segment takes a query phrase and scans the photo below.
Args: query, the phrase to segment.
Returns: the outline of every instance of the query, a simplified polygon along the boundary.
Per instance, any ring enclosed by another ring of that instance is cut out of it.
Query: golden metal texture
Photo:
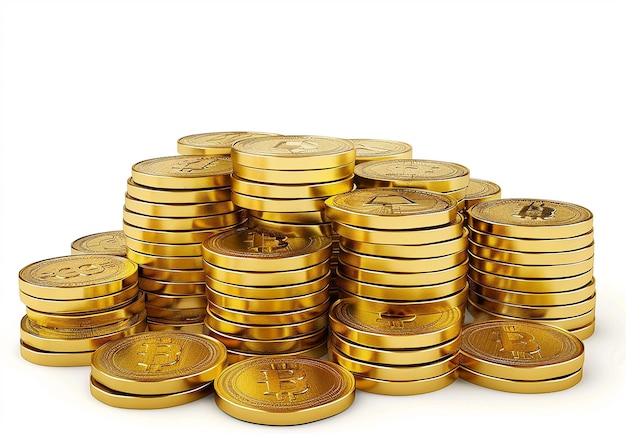
[[[185,257],[202,256],[202,247],[201,243],[177,244],[172,244],[148,242],[136,239],[126,236],[126,244],[127,248],[132,250],[141,254],[152,255],[160,257]]]
[[[205,281],[195,282],[175,282],[163,281],[141,276],[139,278],[139,288],[145,292],[148,293],[163,295],[201,295],[205,294]]]
[[[576,276],[593,269],[594,261],[594,257],[592,256],[584,260],[573,263],[549,265],[525,265],[506,263],[477,256],[469,251],[469,264],[474,268],[486,272],[496,274],[502,276],[529,279],[542,279],[565,278]]]
[[[232,169],[232,162],[229,156],[193,156],[177,155],[149,159],[138,162],[133,165],[131,178],[137,184],[144,186],[161,189],[205,189],[229,186]]]
[[[205,280],[205,273],[202,268],[198,269],[181,270],[165,269],[157,268],[144,265],[140,265],[140,272],[141,276],[157,280],[182,283],[184,282],[191,283],[201,282]]]
[[[149,202],[132,197],[127,193],[125,196],[124,206],[130,211],[135,213],[157,217],[170,217],[174,218],[181,217],[199,217],[215,215],[231,212],[236,210],[235,205],[229,200],[217,202],[193,203],[187,203],[183,204],[177,203],[163,203]]]
[[[402,159],[411,159],[413,152],[413,148],[410,144],[400,141],[362,138],[360,139],[349,139],[354,144],[356,151],[356,164],[371,161]]]
[[[481,285],[507,290],[520,291],[532,293],[549,293],[575,290],[590,284],[593,278],[593,269],[590,269],[578,275],[569,277],[551,278],[521,278],[499,275],[482,271],[470,264],[468,270],[468,277]]]
[[[248,325],[252,326],[257,325],[266,326],[287,325],[291,325],[311,320],[327,313],[330,306],[330,297],[323,302],[311,307],[301,308],[296,310],[282,311],[274,311],[252,312],[248,310],[234,310],[214,303],[209,301],[207,308],[209,312],[214,313],[217,317],[233,323]]]
[[[501,198],[501,187],[497,184],[489,180],[479,179],[470,177],[465,194],[465,207],[468,209],[475,204],[481,202]]]
[[[123,221],[128,224],[137,227],[149,230],[174,231],[185,231],[212,230],[238,224],[242,222],[246,216],[246,211],[241,209],[231,212],[215,215],[195,217],[158,217],[140,214],[132,212],[124,207],[123,212]]]
[[[130,177],[127,181],[127,194],[136,199],[152,203],[173,204],[185,204],[208,203],[227,201],[231,199],[230,190],[230,185],[222,187],[218,187],[203,189],[184,188],[182,189],[171,189],[155,188],[138,184]]]
[[[325,201],[327,197],[312,198],[294,199],[285,199],[265,198],[247,195],[242,194],[236,191],[231,191],[231,199],[235,205],[244,209],[261,212],[280,213],[318,213],[324,211]]]
[[[588,259],[594,256],[595,248],[594,243],[580,249],[570,251],[548,252],[524,252],[505,250],[479,244],[469,239],[468,248],[469,252],[478,257],[505,263],[510,263],[519,265],[534,266],[562,265],[580,262]]]
[[[469,232],[469,239],[479,244],[504,250],[523,252],[535,252],[539,253],[548,252],[555,252],[572,251],[581,249],[593,243],[594,239],[594,233],[593,229],[588,232],[578,236],[565,238],[543,239],[517,238],[490,234],[480,231],[468,226]]]
[[[302,296],[307,296],[317,292],[329,286],[331,277],[331,273],[329,269],[327,272],[319,277],[309,281],[288,285],[276,286],[272,285],[268,286],[259,286],[255,285],[245,286],[217,280],[207,275],[205,280],[207,287],[225,296],[229,296],[234,299],[275,299],[292,298]]]
[[[582,378],[582,369],[572,374],[559,378],[536,381],[525,381],[515,380],[493,377],[478,373],[463,367],[459,367],[459,377],[466,381],[483,387],[506,392],[515,393],[528,394],[547,393],[561,391],[572,387],[579,383]]]
[[[268,271],[264,272],[242,271],[227,269],[219,267],[204,261],[203,266],[206,275],[213,279],[235,285],[254,286],[284,286],[300,284],[317,279],[327,274],[330,270],[328,260],[322,261],[322,263],[300,269],[281,271]]]
[[[452,384],[458,377],[459,369],[457,368],[437,377],[410,381],[387,381],[355,375],[356,387],[358,390],[376,394],[398,396],[418,395],[432,392],[440,390]]]
[[[258,168],[250,167],[233,163],[233,174],[243,179],[261,183],[268,183],[285,185],[302,184],[315,184],[338,181],[353,176],[354,163],[349,163],[342,166],[317,169],[283,170],[262,169]]]
[[[353,174],[345,178],[322,183],[294,184],[288,184],[266,183],[247,180],[236,175],[231,175],[231,191],[243,195],[265,198],[269,200],[274,199],[286,199],[284,200],[327,197],[351,191],[354,187]]]
[[[186,155],[230,155],[232,145],[238,141],[245,139],[268,136],[273,136],[277,134],[271,133],[235,131],[231,132],[214,132],[193,134],[182,137],[177,140],[177,150],[179,154]]]
[[[203,266],[203,262],[202,255],[177,257],[167,256],[160,256],[147,254],[136,251],[127,246],[127,257],[139,265],[140,267],[145,266],[161,269],[186,270],[201,269]]]
[[[91,362],[91,358],[93,351],[77,352],[53,352],[40,350],[32,347],[20,340],[20,354],[23,359],[34,364],[53,367],[70,367],[89,366]]]
[[[116,230],[97,233],[81,237],[71,242],[71,254],[99,254],[112,255],[124,257],[126,254],[126,248],[124,234],[122,230]]]

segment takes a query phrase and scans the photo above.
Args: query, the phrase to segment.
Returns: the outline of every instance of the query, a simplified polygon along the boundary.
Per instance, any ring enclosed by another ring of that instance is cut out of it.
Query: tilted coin
[[[464,198],[465,202],[465,207],[468,208],[479,202],[495,199],[501,199],[501,189],[499,185],[491,181],[482,179],[472,178],[470,176],[469,183],[466,189]]]
[[[187,135],[177,140],[177,151],[183,155],[230,155],[232,145],[240,140],[258,137],[262,137],[276,134],[270,133],[251,132],[239,131],[231,132],[212,132]]]
[[[71,243],[71,254],[103,254],[119,256],[126,256],[126,248],[123,230],[117,230],[115,231],[109,231],[92,234],[78,238]]]
[[[413,148],[410,144],[404,142],[392,140],[372,139],[363,138],[361,139],[349,139],[354,144],[356,151],[356,164],[367,161],[378,160],[403,159],[408,159],[412,158]]]

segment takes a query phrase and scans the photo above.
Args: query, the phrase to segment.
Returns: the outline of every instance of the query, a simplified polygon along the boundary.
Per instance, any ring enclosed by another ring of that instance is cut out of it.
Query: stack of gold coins
[[[233,204],[230,198],[230,176],[232,172],[232,163],[230,157],[177,155],[144,160],[132,166],[132,177],[128,180],[123,215],[123,228],[127,250],[127,257],[139,265],[139,286],[146,294],[149,330],[176,329],[201,332],[207,303],[204,287],[204,274],[202,262],[202,242],[213,233],[233,228],[245,222],[245,211]]]
[[[126,257],[126,247],[125,238],[123,230],[118,230],[116,231],[109,231],[92,234],[78,238],[71,243],[71,254],[105,254]]]
[[[357,164],[354,169],[355,183],[358,188],[387,187],[399,187],[424,189],[447,194],[457,200],[458,211],[462,211],[465,207],[464,199],[470,178],[469,169],[462,165],[450,162],[418,159],[392,159],[394,160],[372,161]]]
[[[93,397],[110,406],[135,409],[153,409],[171,407],[195,401],[212,393],[214,380],[228,365],[225,345],[216,340],[203,334],[173,331],[149,331],[110,341],[102,345],[93,353],[91,365],[90,390]]]
[[[21,269],[18,275],[20,299],[26,306],[26,315],[21,319],[20,350],[23,358],[36,364],[50,366],[89,366],[93,352],[103,343],[139,332],[145,331],[147,325],[144,295],[138,288],[138,269],[135,263],[123,257],[100,254],[74,254],[69,256],[51,258],[30,264]]]
[[[457,307],[437,312],[424,312],[418,304],[408,305],[402,310],[396,309],[392,311],[374,310],[359,306],[359,301],[354,298],[342,298],[332,305],[329,315],[330,337],[328,347],[328,359],[337,363],[355,375],[357,389],[373,393],[391,395],[409,395],[420,394],[441,389],[451,384],[458,376],[457,372],[463,314],[464,308]]]
[[[183,155],[212,155],[229,156],[231,153],[231,148],[234,143],[240,140],[271,135],[276,135],[271,133],[247,132],[239,131],[233,132],[213,132],[188,135],[177,140],[177,151]]]
[[[467,218],[467,209],[478,203],[494,199],[501,199],[501,187],[497,184],[491,181],[482,179],[470,178],[466,191],[464,201],[464,206],[461,212],[466,222]]]
[[[355,400],[355,380],[351,373],[335,363],[315,358],[301,356],[281,357],[277,356],[265,357],[261,356],[233,363],[223,370],[214,382],[215,392],[215,403],[224,413],[243,421],[274,426],[285,426],[305,424],[334,416],[349,408]]]
[[[565,390],[575,385],[582,379],[584,359],[584,344],[576,336],[561,328],[533,322],[509,320],[494,320],[470,323],[463,327],[459,364],[459,374],[461,378],[476,385],[501,391],[517,393],[546,393]]]
[[[203,242],[204,267],[206,272],[206,289],[208,300],[204,329],[205,333],[218,339],[227,346],[231,362],[253,356],[272,354],[302,354],[318,356],[326,353],[329,300],[329,260],[331,252],[331,239],[326,236],[289,236],[274,230],[244,227],[215,234]]]
[[[333,230],[329,220],[325,215],[324,200],[331,196],[354,190],[353,173],[356,153],[353,143],[345,139],[315,136],[283,136],[277,135],[245,139],[237,142],[232,147],[233,172],[231,186],[233,202],[248,211],[248,223],[250,227],[260,226],[296,236],[333,236]],[[331,286],[331,296],[336,296],[336,289]],[[330,260],[336,265],[336,255]],[[331,268],[332,276],[335,269]]]
[[[358,164],[370,161],[375,161],[397,159],[408,159],[412,158],[413,149],[410,144],[403,142],[390,140],[370,139],[349,139],[354,144],[356,151],[356,155],[355,164]]]
[[[596,294],[593,273],[594,250],[592,213],[584,207],[566,202],[537,199],[497,199],[476,204],[468,210],[469,244],[469,264],[468,275],[470,287],[468,310],[477,318],[502,318],[535,321],[563,328],[584,339],[592,335],[595,328],[595,308]]]

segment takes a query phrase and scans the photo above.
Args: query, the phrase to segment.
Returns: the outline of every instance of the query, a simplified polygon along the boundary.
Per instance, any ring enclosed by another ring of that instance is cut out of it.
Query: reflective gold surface
[[[121,230],[96,233],[81,237],[71,242],[71,254],[102,254],[120,256],[126,256],[126,247],[124,237],[124,232]]]
[[[177,151],[183,155],[230,155],[232,145],[240,140],[258,137],[263,137],[269,135],[276,135],[273,133],[249,132],[241,131],[234,131],[232,132],[214,132],[193,134],[182,137],[177,140]]]
[[[166,189],[203,189],[230,186],[230,175],[232,171],[232,162],[230,157],[218,156],[193,156],[177,155],[160,157],[144,160],[136,163],[131,167],[132,174],[131,178],[136,183],[143,186]]]

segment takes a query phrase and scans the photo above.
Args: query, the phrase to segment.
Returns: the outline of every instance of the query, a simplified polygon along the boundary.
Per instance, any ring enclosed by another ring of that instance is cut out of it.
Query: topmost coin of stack
[[[180,155],[214,155],[229,156],[231,153],[231,148],[233,144],[240,140],[271,135],[276,135],[272,133],[262,133],[237,131],[235,132],[219,132],[203,133],[188,135],[177,140],[177,149]]]
[[[480,317],[486,313],[493,317],[537,321],[566,329],[582,339],[591,336],[595,323],[595,281],[593,277],[594,244],[593,239],[593,214],[583,206],[564,202],[539,199],[514,198],[493,200],[479,203],[468,209],[469,245],[469,268],[468,273],[470,288],[468,308]]]
[[[411,159],[413,150],[411,145],[407,143],[399,141],[375,139],[349,139],[354,144],[356,151],[355,165],[366,162],[373,161],[403,159]]]

